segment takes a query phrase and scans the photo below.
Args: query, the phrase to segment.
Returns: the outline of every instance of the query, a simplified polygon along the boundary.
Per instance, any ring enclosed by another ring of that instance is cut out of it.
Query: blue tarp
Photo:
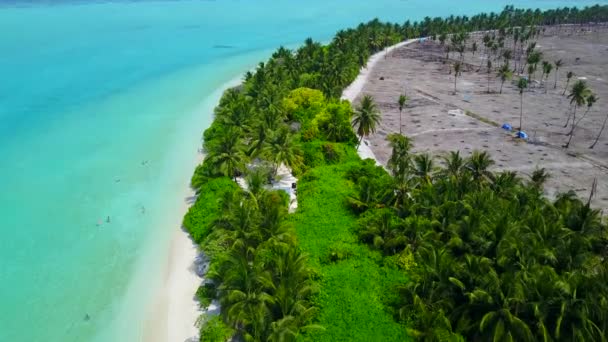
[[[518,131],[516,135],[516,137],[523,139],[528,139],[528,134],[523,131]]]
[[[510,124],[504,123],[502,126],[502,128],[508,131],[512,131],[512,126]]]

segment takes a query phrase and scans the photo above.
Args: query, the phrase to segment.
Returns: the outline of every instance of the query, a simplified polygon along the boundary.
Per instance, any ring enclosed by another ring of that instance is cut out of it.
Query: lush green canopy
[[[365,114],[365,126],[358,125],[360,136],[370,133],[379,118],[371,100],[355,112],[348,102],[338,100],[344,88],[354,80],[370,55],[404,39],[439,35],[443,44],[450,33],[460,52],[467,32],[485,30],[509,31],[514,35],[536,33],[536,25],[607,21],[608,6],[540,11],[514,9],[508,6],[500,13],[407,21],[402,25],[372,21],[338,33],[328,46],[309,39],[296,51],[280,47],[269,60],[245,75],[243,85],[226,91],[215,111],[216,118],[204,134],[205,162],[196,169],[191,183],[200,195],[184,219],[184,225],[211,260],[209,276],[212,280],[197,292],[202,304],[217,298],[222,305],[221,317],[204,322],[201,339],[222,341],[232,335],[251,341],[292,341],[297,339],[366,340],[382,337],[403,340],[402,318],[413,337],[428,340],[452,338],[529,340],[533,338],[602,340],[606,325],[605,227],[589,205],[567,194],[552,203],[541,196],[542,172],[536,173],[533,181],[525,182],[512,173],[493,173],[487,170],[492,161],[486,153],[476,153],[465,161],[455,152],[448,157],[446,167],[438,170],[430,155],[410,156],[410,141],[404,137],[391,136],[394,153],[389,164],[392,176],[369,162],[353,161],[357,138],[350,124]],[[266,189],[281,163],[288,165],[302,180],[304,209],[295,216],[319,221],[313,225],[296,219],[297,235],[290,223],[285,193]],[[249,190],[242,190],[232,179],[245,176]],[[347,294],[340,277],[350,277]],[[347,327],[350,323],[358,325],[352,335]],[[353,233],[372,248],[358,244]],[[340,267],[318,266],[335,262]],[[404,282],[400,293],[393,287]],[[405,283],[405,273],[413,279]],[[339,303],[350,305],[339,310]]]

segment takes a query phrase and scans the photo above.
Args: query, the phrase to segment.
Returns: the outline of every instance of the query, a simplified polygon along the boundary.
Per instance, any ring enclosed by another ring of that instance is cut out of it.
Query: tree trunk
[[[360,146],[363,138],[363,135],[361,135],[357,145],[357,151]]]
[[[599,140],[600,137],[605,127],[606,123],[608,120],[608,113],[607,113],[600,130],[593,143],[593,144],[588,148],[593,149]]]
[[[565,128],[567,127],[570,120],[572,114],[571,109],[571,104],[568,109],[569,111],[568,118],[567,116],[567,121],[563,127]]]
[[[401,136],[402,133],[402,111],[400,108],[399,123],[399,132]]]
[[[556,69],[555,74],[555,78],[554,89],[556,89],[558,76],[558,70],[560,69]]]
[[[575,125],[578,126],[580,122],[584,119],[590,110],[591,109],[587,109],[586,111],[581,118],[577,121]]]
[[[545,75],[544,70],[541,74],[540,82],[540,86],[543,87],[544,87],[543,80]],[[546,90],[546,87],[545,88]]]
[[[570,81],[570,79],[568,79],[563,92],[562,95],[562,96],[565,95],[566,92]]]
[[[499,93],[502,94],[502,92],[503,86],[505,81],[503,80],[501,80],[501,84]]]
[[[456,94],[457,88],[457,73],[455,73],[454,79],[455,77],[454,84],[454,94]]]
[[[519,128],[520,133],[522,131],[522,127],[523,109],[523,91],[520,95],[520,113]]]
[[[487,87],[487,92],[489,95],[490,91],[490,79],[489,75],[490,75],[488,72]]]
[[[571,130],[569,133],[569,138],[567,142],[564,146],[566,149],[569,148],[569,145],[573,137],[575,128],[576,128],[575,121],[576,123],[576,113],[577,105],[575,105],[573,113],[572,126]]]

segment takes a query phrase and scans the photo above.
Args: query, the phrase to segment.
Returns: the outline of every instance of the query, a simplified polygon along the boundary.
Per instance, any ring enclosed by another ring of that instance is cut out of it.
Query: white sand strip
[[[182,341],[194,336],[198,336],[198,329],[193,323],[192,318],[196,319],[201,313],[198,302],[193,299],[201,280],[193,270],[193,261],[196,257],[198,253],[198,248],[186,233],[178,231],[172,245],[170,265],[170,270],[167,287],[169,297],[168,314],[167,341]]]
[[[189,186],[185,186],[183,192],[183,205],[175,212],[167,213],[176,217],[176,225],[173,230],[168,258],[162,271],[163,281],[155,295],[150,306],[150,311],[143,326],[141,341],[150,342],[181,342],[198,337],[199,332],[195,324],[200,315],[206,312],[199,309],[199,305],[195,298],[196,289],[203,283],[204,279],[199,277],[195,271],[196,267],[202,265],[194,265],[200,251],[190,238],[187,232],[177,228],[181,225],[182,220],[188,209],[196,200],[194,191]],[[242,82],[242,75],[228,82],[217,89],[202,104],[201,115],[212,115],[213,109],[226,89],[237,86]],[[203,161],[204,155],[199,151],[193,159],[192,169]]]
[[[199,308],[198,302],[194,299],[196,290],[203,280],[196,274],[194,262],[199,253],[198,248],[190,238],[187,232],[180,229],[175,229],[171,236],[171,242],[167,261],[163,271],[163,282],[153,301],[148,319],[144,325],[143,340],[147,342],[184,341],[192,337],[198,336],[198,330],[194,323],[202,312]],[[184,197],[183,205],[177,214],[183,217],[196,196],[193,190],[189,188]],[[199,162],[202,161],[202,155],[198,154]]]
[[[297,183],[297,179],[293,175],[290,168],[283,164],[281,164],[277,172],[277,181],[273,182],[272,189],[286,191],[290,198],[288,213],[294,213],[297,208],[297,198],[296,191],[292,188],[292,184]]]
[[[356,98],[361,92],[366,82],[368,81],[369,75],[376,63],[393,50],[412,43],[419,40],[418,38],[404,41],[384,49],[383,51],[378,52],[370,57],[366,65],[360,72],[356,79],[343,91],[341,99],[350,101],[352,104]],[[369,158],[375,160],[377,165],[381,166],[370,147],[368,140],[363,140],[357,151],[360,157],[363,159]]]
[[[355,98],[359,95],[368,79],[370,73],[373,68],[378,61],[393,50],[412,43],[417,41],[420,39],[409,39],[411,40],[404,41],[389,47],[373,55],[369,58],[367,63],[365,67],[361,69],[360,73],[354,81],[343,91],[341,99],[347,100],[354,103]]]

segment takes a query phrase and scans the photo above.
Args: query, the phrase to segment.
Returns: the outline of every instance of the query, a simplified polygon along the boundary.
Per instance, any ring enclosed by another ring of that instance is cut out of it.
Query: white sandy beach
[[[204,279],[198,276],[195,271],[196,267],[195,262],[200,253],[197,247],[186,232],[181,227],[182,219],[196,199],[194,192],[186,182],[182,191],[183,202],[178,211],[169,214],[175,218],[175,225],[171,227],[172,231],[169,253],[162,270],[162,282],[157,293],[152,298],[150,310],[144,325],[142,341],[149,342],[181,342],[198,337],[199,332],[195,322],[203,312],[195,298],[195,292]],[[241,75],[225,84],[207,98],[200,115],[210,115],[224,91],[241,83]],[[205,157],[198,151],[193,165],[184,165],[194,171],[194,167],[202,162]],[[215,304],[206,311],[212,313],[218,311]],[[200,127],[202,132],[207,127]]]
[[[153,297],[150,312],[144,326],[143,340],[147,342],[184,341],[192,337],[198,336],[198,330],[195,325],[196,320],[201,313],[198,304],[194,298],[195,293],[202,280],[195,272],[194,261],[199,253],[198,249],[186,232],[181,229],[174,229],[171,238],[169,254],[162,271],[162,283],[157,294]],[[178,213],[174,213],[180,224],[190,205],[195,200],[195,192],[188,187],[183,203]],[[202,155],[198,154],[198,162],[202,161]]]
[[[365,67],[361,69],[359,74],[355,80],[343,91],[341,99],[350,101],[352,104],[354,101],[361,92],[369,77],[369,75],[376,64],[386,55],[395,49],[417,41],[419,39],[411,39],[399,43],[384,49],[383,51],[378,52],[370,57]],[[375,160],[377,165],[382,166],[378,161],[373,152],[368,145],[369,143],[365,138],[360,145],[357,151],[360,157],[363,159],[369,158]]]

